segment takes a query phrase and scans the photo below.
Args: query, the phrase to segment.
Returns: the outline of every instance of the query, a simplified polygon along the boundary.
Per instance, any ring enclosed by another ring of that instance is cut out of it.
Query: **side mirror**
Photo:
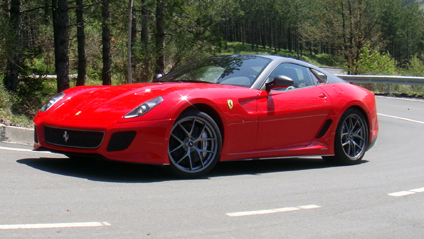
[[[323,73],[314,69],[311,69],[311,70],[316,77],[317,77],[321,84],[322,83],[326,83],[327,81],[327,77],[328,79],[327,75],[326,75]]]
[[[159,73],[157,75],[156,73],[153,79],[155,81],[163,77],[163,74]]]
[[[278,88],[284,88],[295,85],[294,84],[294,81],[290,78],[286,76],[282,75],[278,75],[270,82],[266,83],[266,89],[268,92],[273,89]]]

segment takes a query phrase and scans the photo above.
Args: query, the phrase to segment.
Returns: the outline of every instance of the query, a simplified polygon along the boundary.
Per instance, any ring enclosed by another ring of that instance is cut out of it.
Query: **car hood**
[[[199,83],[143,83],[139,84],[132,84],[116,86],[91,86],[75,87],[65,91],[65,97],[60,101],[51,110],[46,112],[51,116],[69,119],[88,120],[119,120],[132,110],[144,102],[159,96],[163,96],[166,101],[166,96],[175,91],[198,90],[202,90],[222,88],[234,88],[234,86],[230,86]]]

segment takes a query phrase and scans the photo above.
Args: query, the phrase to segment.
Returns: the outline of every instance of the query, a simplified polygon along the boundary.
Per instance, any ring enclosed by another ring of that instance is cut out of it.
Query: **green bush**
[[[13,104],[11,95],[10,94],[5,88],[3,82],[2,76],[0,76],[0,109],[3,109],[1,110],[5,111],[8,109],[10,109]]]
[[[416,55],[410,60],[408,66],[407,64],[407,68],[406,75],[415,76],[424,76],[424,55],[423,53],[420,57],[417,55]]]
[[[16,115],[14,113],[13,114],[11,109],[15,106],[16,101],[16,97],[8,92],[5,88],[2,82],[3,82],[0,76],[1,83],[0,84],[0,123],[11,125],[27,127],[32,127],[33,124],[32,119],[24,114],[20,114]]]
[[[363,52],[360,55],[360,59],[357,65],[357,70],[358,74],[367,75],[365,74],[380,75],[397,75],[397,62],[393,59],[389,53],[381,53],[376,50],[371,49],[368,45],[363,48]]]
[[[420,55],[422,56],[415,55],[409,62],[404,73],[405,75],[414,76],[424,76],[424,54]],[[413,94],[417,94],[422,95],[424,94],[424,86],[416,85],[411,85],[411,90]]]
[[[357,74],[364,75],[397,75],[398,72],[397,67],[397,62],[393,59],[389,53],[381,53],[377,50],[371,49],[369,45],[366,45],[363,49],[363,51],[360,55],[360,59],[357,64]],[[387,84],[367,83],[358,84],[376,93],[382,93],[387,91]],[[402,85],[393,85],[392,90],[396,91],[401,90]]]

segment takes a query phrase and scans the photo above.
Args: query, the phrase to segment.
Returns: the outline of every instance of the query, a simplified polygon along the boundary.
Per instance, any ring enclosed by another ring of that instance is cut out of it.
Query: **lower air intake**
[[[107,148],[107,151],[121,151],[126,149],[129,147],[136,135],[136,132],[134,131],[122,131],[124,132],[119,132],[115,133],[112,135]]]

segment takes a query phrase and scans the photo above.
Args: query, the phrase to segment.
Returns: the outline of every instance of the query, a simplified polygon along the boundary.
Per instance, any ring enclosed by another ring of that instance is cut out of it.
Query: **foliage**
[[[377,51],[371,50],[369,44],[363,47],[363,51],[360,55],[357,64],[357,73],[365,75],[397,75],[397,70],[396,61],[391,57],[389,53],[381,53]],[[372,91],[377,92],[385,92],[387,88],[387,84],[367,83],[362,83],[360,85]],[[398,88],[397,84],[395,87]]]
[[[133,82],[146,82],[151,80],[157,67],[158,52],[156,48],[158,37],[156,7],[161,1],[164,5],[164,37],[165,73],[188,62],[210,55],[221,54],[241,54],[248,53],[273,54],[301,59],[318,65],[331,66],[344,66],[348,72],[359,74],[422,74],[422,64],[424,55],[424,11],[415,1],[397,0],[206,0],[135,0],[133,11],[133,37],[131,49],[132,57]],[[21,17],[19,29],[9,29],[10,1],[4,1],[0,8],[0,79],[4,77],[6,62],[13,54],[12,45],[18,43],[19,54],[22,60],[19,64],[19,88],[13,96],[3,90],[2,94],[9,94],[10,98],[3,98],[12,103],[5,108],[0,107],[2,112],[11,111],[9,116],[22,114],[33,115],[39,105],[56,92],[56,81],[32,76],[55,74],[54,53],[51,1],[41,0],[25,1],[21,0]],[[109,1],[111,18],[108,23],[111,33],[112,85],[127,83],[128,0]],[[87,65],[87,77],[86,84],[102,84],[102,40],[101,0],[83,0],[84,10]],[[77,73],[78,58],[75,1],[69,1],[69,72],[73,74]],[[76,83],[71,78],[70,87]]]
[[[416,76],[424,76],[424,54],[420,55],[422,56],[415,55],[409,62],[405,70],[403,71],[405,75]],[[424,86],[415,85],[411,85],[411,91],[415,94],[424,94]]]
[[[25,127],[32,127],[32,123],[33,124],[31,120],[32,118],[27,116],[26,114],[18,114],[14,113],[11,109],[15,106],[16,98],[15,96],[10,94],[5,88],[3,84],[4,83],[0,83],[0,123],[8,125],[20,126]],[[0,77],[0,80],[2,80],[2,77]]]
[[[423,38],[424,36],[424,30],[422,27],[424,23],[423,11],[415,0],[407,4],[405,1],[393,0],[378,0],[378,6],[380,14],[378,23],[381,27],[382,38],[386,40],[387,49],[392,55],[402,66],[406,65],[409,59],[417,53],[422,53],[424,44]]]
[[[3,84],[1,82],[0,84],[0,106],[2,117],[10,115],[11,113],[9,110],[12,106],[13,105],[12,100],[12,98],[8,91],[5,89]],[[1,76],[0,79],[2,78]]]
[[[421,56],[416,55],[411,59],[410,60],[407,66],[405,73],[405,75],[418,76],[424,76],[424,54],[421,54]]]
[[[369,44],[363,47],[363,52],[360,54],[358,63],[357,64],[357,74],[382,75],[397,75],[397,62],[391,57],[389,53],[381,53],[375,50],[371,50]]]
[[[0,36],[0,77],[2,82],[3,82],[3,78],[6,62],[5,60],[7,59],[7,51],[9,39],[8,40],[9,35],[8,32],[8,28],[7,19],[5,19],[4,15],[1,15],[0,13],[0,33],[2,33],[2,36]]]

